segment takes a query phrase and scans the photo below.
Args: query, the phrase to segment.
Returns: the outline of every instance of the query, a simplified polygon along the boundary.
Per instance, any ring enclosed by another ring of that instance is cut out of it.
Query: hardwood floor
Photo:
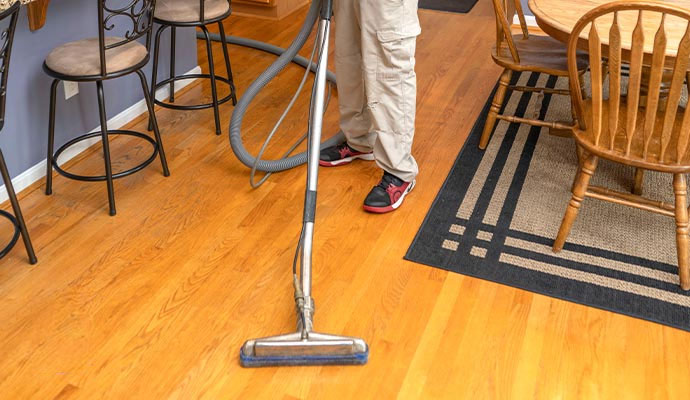
[[[158,115],[172,175],[165,179],[157,162],[139,174],[115,182],[118,216],[108,217],[106,185],[55,178],[53,196],[45,197],[40,186],[21,195],[21,202],[40,261],[30,267],[20,244],[0,264],[0,399],[312,398],[573,398],[689,398],[690,334],[663,326],[404,261],[404,255],[501,71],[488,58],[495,31],[490,2],[481,1],[468,16],[420,11],[423,29],[418,45],[419,109],[414,151],[421,169],[417,187],[399,211],[389,215],[365,215],[360,203],[381,172],[371,163],[359,162],[347,167],[321,171],[314,262],[317,330],[365,337],[371,348],[370,363],[362,367],[309,367],[245,370],[238,366],[238,350],[245,339],[290,331],[294,325],[290,269],[301,222],[305,167],[273,175],[263,187],[253,191],[248,184],[249,171],[231,153],[226,132],[221,138],[214,135],[212,111],[184,112],[159,109]],[[247,146],[253,153],[296,87],[303,70],[292,66],[258,98],[243,124]],[[287,45],[301,23],[302,13],[281,22],[230,17],[227,33]],[[231,55],[239,94],[275,57],[232,46]],[[275,156],[305,128],[306,94],[268,153]],[[113,142],[112,149],[118,170],[148,155],[146,146],[124,138]],[[78,171],[101,172],[102,162],[97,149],[73,164]],[[209,97],[208,85],[194,84],[177,97],[182,103]],[[337,113],[332,103],[326,119],[327,133],[337,129]],[[222,108],[222,126],[227,126],[233,108],[229,103]],[[130,125],[144,131],[147,121],[142,117]],[[216,67],[222,67],[220,48],[216,44]]]

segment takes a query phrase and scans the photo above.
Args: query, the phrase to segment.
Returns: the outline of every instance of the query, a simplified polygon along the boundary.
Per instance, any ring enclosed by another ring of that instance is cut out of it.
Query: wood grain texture
[[[568,41],[577,21],[586,14],[599,6],[613,2],[609,0],[529,0],[528,4],[533,13],[540,28],[549,35],[565,43]],[[621,34],[620,39],[625,55],[629,51],[633,42],[631,34],[637,25],[638,15],[636,11],[619,12],[618,19]],[[687,23],[681,18],[669,18],[666,22],[669,48],[677,48],[686,28]],[[645,53],[652,53],[654,46],[654,39],[659,25],[660,15],[644,19],[643,30],[645,39],[643,43],[643,49]],[[666,4],[679,10],[690,10],[690,0],[663,0],[656,2]],[[585,29],[580,34],[579,48],[584,50],[588,49],[587,40],[589,29]],[[613,20],[613,13],[605,18],[600,18],[597,22],[597,26],[609,28]],[[600,29],[601,42],[606,46],[609,42],[608,30]],[[669,51],[667,55],[672,58],[676,56],[674,51]],[[618,1],[617,3],[631,3],[624,1]]]
[[[413,151],[420,165],[418,185],[397,212],[381,216],[362,213],[363,198],[380,176],[375,164],[363,162],[321,171],[314,260],[317,329],[366,337],[371,347],[371,363],[362,367],[300,368],[244,370],[238,366],[238,350],[245,339],[294,329],[290,269],[302,215],[304,167],[275,175],[259,190],[249,189],[248,172],[231,153],[226,136],[215,137],[212,110],[190,112],[159,109],[158,115],[172,176],[165,179],[156,165],[116,183],[119,215],[110,218],[104,208],[105,186],[55,178],[55,195],[46,198],[39,188],[22,193],[20,201],[41,262],[31,268],[20,245],[0,265],[0,399],[115,399],[356,398],[498,398],[535,399],[689,398],[690,334],[671,328],[404,261],[403,256],[418,229],[502,70],[490,61],[489,49],[496,39],[491,3],[482,1],[467,15],[420,11],[423,32],[418,43],[419,110]],[[244,126],[247,145],[253,152],[293,92],[303,71],[290,66],[250,110]],[[279,22],[229,17],[227,33],[287,45],[301,23],[302,14]],[[275,57],[231,46],[235,80],[240,93]],[[304,97],[269,150],[274,157],[305,128],[306,101]],[[147,147],[127,139],[115,139],[111,145],[116,168],[123,168],[146,156]],[[91,157],[83,157],[72,167],[77,171],[101,172],[100,148],[95,146]],[[211,97],[206,83],[191,86],[176,98],[181,102]],[[336,131],[337,114],[332,103],[326,121],[327,132]],[[222,105],[222,126],[227,126],[233,107]],[[147,128],[143,117],[131,125],[138,129]]]

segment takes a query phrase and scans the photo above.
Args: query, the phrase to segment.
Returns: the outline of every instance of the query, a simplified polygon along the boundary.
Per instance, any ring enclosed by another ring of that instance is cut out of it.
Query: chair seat
[[[629,156],[625,154],[627,145],[626,124],[628,112],[628,108],[625,101],[621,101],[616,132],[615,131],[613,151],[608,148],[611,140],[609,113],[611,105],[609,100],[604,100],[602,104],[602,121],[601,134],[598,146],[594,142],[595,136],[591,126],[584,130],[574,129],[575,138],[582,147],[598,156],[628,165],[663,172],[690,172],[690,152],[687,150],[680,155],[680,162],[677,162],[677,154],[679,133],[685,111],[681,106],[675,114],[674,126],[670,132],[670,140],[665,153],[661,158],[661,135],[653,135],[648,148],[648,153],[646,158],[641,157],[644,145],[642,132],[644,128],[646,110],[642,108],[637,110],[637,119]],[[654,125],[654,132],[661,132],[663,125],[664,111],[657,112]],[[592,121],[592,99],[584,101],[584,112],[586,121]]]
[[[542,72],[558,76],[567,76],[568,72],[566,48],[564,44],[548,36],[544,36],[531,34],[528,39],[524,39],[522,35],[513,35],[513,39],[521,62],[517,63],[513,60],[507,44],[504,43],[498,52],[494,44],[492,51],[492,56],[495,62],[503,67],[516,71],[533,71]],[[578,51],[578,59],[577,57],[578,70],[583,71],[588,67],[588,59],[586,53]]]
[[[45,63],[49,69],[63,75],[78,77],[100,75],[101,73],[99,42],[98,38],[90,38],[66,43],[53,49],[46,58]],[[147,56],[148,52],[145,46],[135,41],[130,42],[106,51],[106,70],[108,74],[116,73],[141,63]],[[119,37],[105,37],[106,46],[126,39]]]
[[[181,23],[189,23],[200,22],[200,4],[198,0],[157,0],[154,16],[157,20]],[[208,0],[204,2],[204,19],[209,20],[220,17],[227,13],[230,8],[228,0]]]

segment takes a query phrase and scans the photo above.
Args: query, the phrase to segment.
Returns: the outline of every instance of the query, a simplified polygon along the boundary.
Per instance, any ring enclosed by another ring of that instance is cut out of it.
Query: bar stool
[[[198,5],[196,0],[157,0],[154,21],[161,25],[157,31],[155,37],[151,91],[151,96],[157,105],[167,108],[179,110],[195,110],[213,108],[217,135],[221,134],[219,111],[219,105],[224,103],[231,99],[234,106],[237,102],[236,92],[233,80],[224,29],[222,21],[231,14],[230,0],[198,0]],[[199,27],[205,36],[209,70],[209,74],[197,74],[175,75],[175,59],[176,27]],[[207,103],[187,106],[174,104],[174,82],[181,79],[195,78],[210,79],[212,96],[212,103]],[[171,45],[170,78],[157,83],[158,59],[161,33],[169,26],[171,30]],[[218,24],[228,78],[215,74],[211,42],[208,31],[206,26],[213,23]],[[155,99],[155,91],[169,83],[169,103]],[[230,94],[218,100],[216,81],[222,81],[230,86]]]
[[[6,106],[6,93],[9,67],[11,52],[20,3],[16,2],[10,7],[0,13],[0,53],[0,132],[4,126]],[[0,259],[4,257],[14,246],[17,242],[20,234],[22,238],[31,264],[35,264],[37,260],[28,232],[12,183],[4,157],[0,149],[0,173],[8,195],[14,214],[14,215],[4,210],[0,210],[0,215],[10,221],[14,227],[14,232],[10,241],[0,252]]]
[[[98,37],[85,39],[67,43],[52,50],[47,57],[43,66],[44,71],[54,79],[51,88],[46,185],[46,195],[52,194],[52,170],[55,169],[59,174],[68,178],[83,181],[106,181],[108,193],[110,215],[116,215],[113,180],[139,172],[160,156],[164,176],[169,176],[169,171],[145,75],[141,70],[149,60],[154,6],[156,1],[146,0],[129,0],[125,6],[122,1],[110,0],[98,0]],[[53,152],[54,140],[56,93],[57,85],[61,80],[96,83],[101,127],[100,131],[79,136],[69,141]],[[124,76],[135,72],[140,79],[155,139],[145,134],[130,130],[108,130],[103,87],[103,81]],[[78,175],[62,169],[57,162],[59,155],[72,145],[87,139],[101,136],[105,162],[105,175],[97,176]],[[153,149],[152,154],[142,163],[125,171],[112,173],[109,145],[109,135],[122,135],[140,138],[150,143]],[[119,26],[125,31],[124,37],[106,36],[106,31],[110,31]],[[145,38],[145,44],[138,42],[139,38]]]

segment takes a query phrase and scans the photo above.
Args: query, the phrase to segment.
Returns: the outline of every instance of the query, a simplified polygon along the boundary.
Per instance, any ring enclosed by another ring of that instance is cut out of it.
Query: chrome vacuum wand
[[[271,337],[249,340],[242,347],[240,353],[240,363],[245,367],[296,365],[326,365],[365,364],[368,359],[368,347],[364,339],[313,332],[314,301],[311,295],[312,271],[312,255],[320,147],[324,109],[330,28],[332,12],[332,0],[322,1],[318,31],[319,55],[310,113],[310,131],[308,147],[308,166],[302,236],[300,241],[301,251],[301,262],[300,277],[294,277],[296,311],[297,315],[297,332]]]

